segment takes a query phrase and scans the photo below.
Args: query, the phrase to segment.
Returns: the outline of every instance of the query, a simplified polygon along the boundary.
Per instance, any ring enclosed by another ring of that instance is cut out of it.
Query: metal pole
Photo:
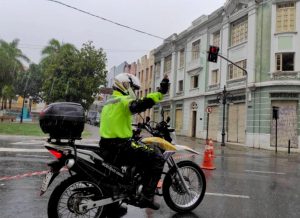
[[[223,119],[222,126],[222,139],[221,146],[225,146],[225,109],[226,101],[227,95],[226,97],[227,91],[226,92],[226,87],[224,84],[223,96],[222,96],[223,112],[223,116],[222,121]]]
[[[275,151],[277,154],[277,119],[275,119],[275,125],[276,123],[275,132]]]
[[[248,74],[247,70],[239,66],[235,63],[223,56],[219,54],[218,55],[218,56],[224,59],[232,64],[243,71],[244,72],[246,77],[245,92],[245,114],[246,112],[245,121],[245,143],[247,146],[247,124],[248,108]]]
[[[206,130],[207,128],[206,139],[206,144],[208,144],[208,137],[209,123],[209,113],[207,113],[207,126]]]
[[[246,70],[243,71],[246,73],[246,78],[245,93],[245,99],[246,97],[245,102],[245,122],[244,120],[245,124],[245,144],[247,147],[247,125],[248,109],[248,74]]]
[[[222,139],[221,146],[225,146],[225,104],[223,104],[223,117],[222,132]]]

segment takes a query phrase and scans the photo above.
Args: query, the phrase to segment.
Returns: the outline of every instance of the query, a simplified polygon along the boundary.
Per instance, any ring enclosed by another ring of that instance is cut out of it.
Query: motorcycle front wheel
[[[175,167],[171,168],[167,174],[164,179],[162,189],[163,187],[163,196],[166,203],[172,210],[182,213],[191,211],[197,207],[202,201],[205,194],[206,186],[206,181],[204,173],[198,165],[191,161],[182,161],[177,163],[178,169],[183,177],[188,187],[189,192],[186,191],[179,177],[177,169]]]
[[[104,216],[105,207],[99,207],[81,211],[79,208],[80,204],[88,200],[92,199],[94,200],[103,198],[104,194],[100,187],[96,184],[86,179],[81,178],[78,176],[72,176],[63,181],[55,188],[50,197],[48,205],[48,217],[51,218],[79,217],[98,218]]]

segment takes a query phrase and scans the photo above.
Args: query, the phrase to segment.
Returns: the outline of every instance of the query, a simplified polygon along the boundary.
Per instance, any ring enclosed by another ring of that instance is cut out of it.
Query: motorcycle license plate
[[[41,190],[41,194],[45,193],[48,188],[50,182],[52,177],[53,177],[54,173],[52,171],[48,171],[48,172],[44,178],[42,182]]]

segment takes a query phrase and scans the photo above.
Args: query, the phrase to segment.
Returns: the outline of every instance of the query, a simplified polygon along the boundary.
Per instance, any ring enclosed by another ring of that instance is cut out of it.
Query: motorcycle
[[[71,217],[104,217],[111,205],[118,204],[123,202],[138,207],[142,197],[142,190],[143,170],[136,166],[116,166],[109,163],[104,160],[99,152],[99,148],[86,145],[77,145],[73,139],[66,142],[52,142],[49,139],[45,146],[50,153],[56,157],[56,160],[48,164],[50,168],[42,183],[40,196],[44,194],[54,180],[60,173],[64,169],[69,170],[70,176],[59,184],[53,191],[48,202],[48,217],[54,218]],[[204,197],[206,188],[206,182],[204,173],[199,166],[192,161],[186,160],[176,162],[173,156],[177,151],[186,151],[199,156],[198,152],[186,146],[175,144],[175,130],[169,127],[170,118],[168,117],[165,122],[162,110],[162,121],[157,123],[154,122],[148,117],[140,123],[133,125],[136,127],[132,140],[136,142],[159,147],[163,152],[163,157],[166,163],[161,179],[162,185],[156,189],[156,195],[163,197],[167,205],[173,210],[180,213],[192,211],[200,204]],[[146,130],[151,137],[141,137],[141,131]]]

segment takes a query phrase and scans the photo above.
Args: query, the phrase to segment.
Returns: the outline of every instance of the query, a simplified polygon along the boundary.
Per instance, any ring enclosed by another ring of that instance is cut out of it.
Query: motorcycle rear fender
[[[64,161],[60,160],[57,160],[53,161],[47,164],[50,168],[50,169],[53,173],[53,175],[48,185],[49,188],[50,186],[56,177],[60,174],[60,170],[62,169],[64,165]]]
[[[51,168],[51,171],[55,173],[60,171],[60,170],[64,165],[65,161],[61,160],[56,160],[51,162],[50,161],[47,165]]]

